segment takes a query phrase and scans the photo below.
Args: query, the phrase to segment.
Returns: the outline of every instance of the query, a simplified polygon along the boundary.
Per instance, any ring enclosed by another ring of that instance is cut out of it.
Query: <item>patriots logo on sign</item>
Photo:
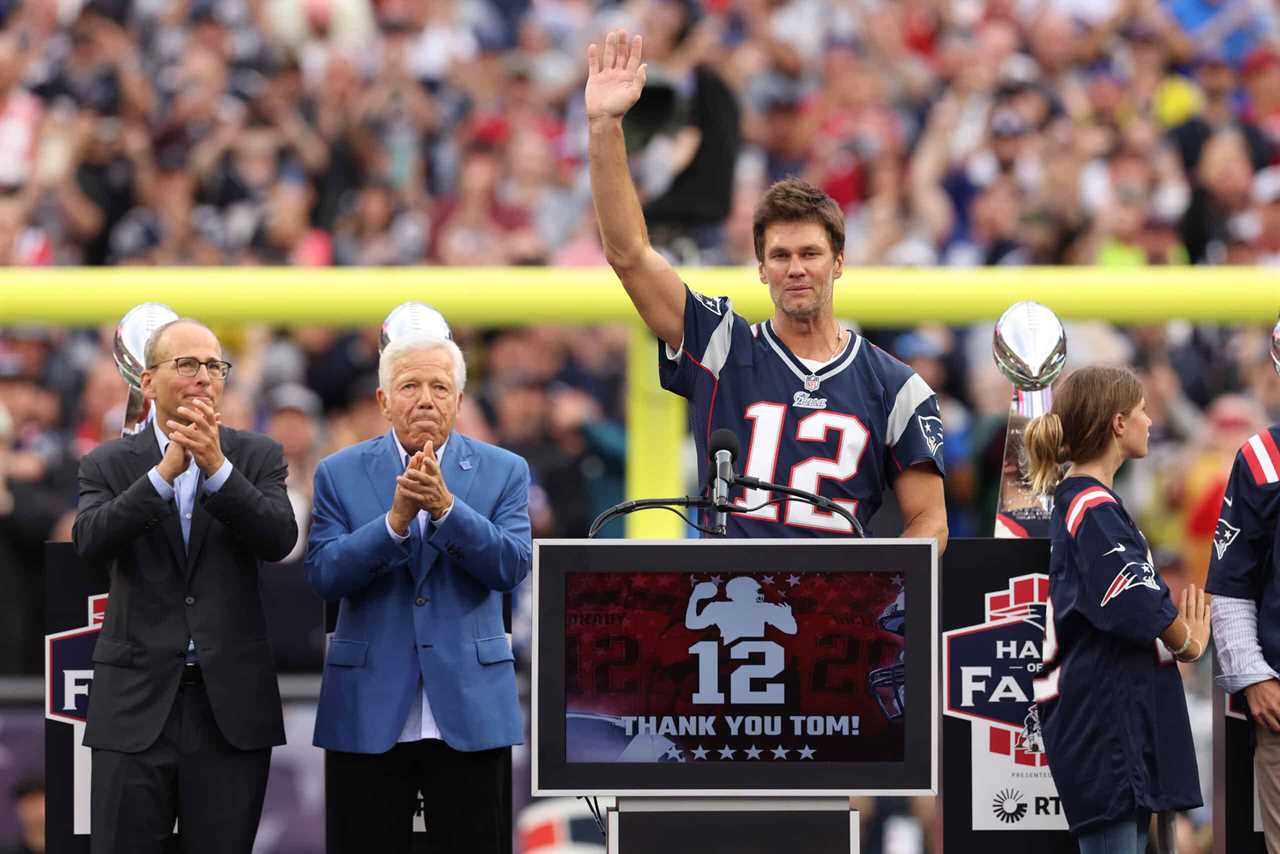
[[[717,315],[723,316],[723,311],[720,298],[707,297],[695,291],[691,291],[692,295],[703,305],[709,310],[713,312]]]
[[[1217,523],[1214,535],[1214,547],[1218,558],[1222,559],[1226,551],[1234,541],[1240,532],[1239,528],[1231,525],[1224,519],[1220,518]]]
[[[943,427],[941,419],[935,416],[917,416],[919,426],[931,455],[935,455],[943,443]]]
[[[1012,578],[1008,589],[986,593],[985,623],[944,632],[943,654],[945,715],[988,726],[987,746],[991,753],[1008,757],[1014,765],[1041,767],[1047,764],[1034,705],[1032,681],[1041,669],[1050,582],[1045,574],[1031,574]]]
[[[1139,587],[1145,587],[1159,591],[1159,586],[1156,580],[1155,572],[1150,562],[1129,562],[1123,567],[1113,580],[1100,603],[1100,607],[1104,607],[1110,602],[1125,591]]]

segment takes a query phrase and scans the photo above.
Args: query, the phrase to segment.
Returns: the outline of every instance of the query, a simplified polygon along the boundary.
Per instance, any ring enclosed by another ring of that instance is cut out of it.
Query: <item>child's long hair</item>
[[[1111,422],[1114,415],[1129,412],[1143,400],[1143,389],[1137,377],[1127,368],[1103,367],[1085,367],[1073,372],[1056,386],[1051,411],[1032,420],[1026,427],[1025,439],[1033,491],[1042,494],[1051,494],[1061,479],[1064,463],[1086,463],[1100,456],[1107,450],[1112,437]]]

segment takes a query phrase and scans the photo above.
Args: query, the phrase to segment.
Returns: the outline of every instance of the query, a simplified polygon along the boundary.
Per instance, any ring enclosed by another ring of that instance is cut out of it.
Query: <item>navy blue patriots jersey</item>
[[[852,332],[845,347],[824,365],[808,364],[787,350],[768,321],[753,325],[734,313],[727,297],[707,297],[687,289],[684,314],[684,342],[680,354],[672,354],[659,342],[660,377],[663,387],[689,399],[701,484],[708,481],[707,445],[711,432],[722,427],[735,431],[744,450],[738,473],[823,495],[849,510],[864,526],[880,505],[883,492],[904,468],[923,461],[943,472],[943,431],[935,393],[910,368]],[[731,537],[851,535],[850,525],[842,517],[795,500],[773,505],[769,491],[737,489],[733,501],[742,509],[729,515],[727,533]]]
[[[1072,833],[1086,832],[1103,823],[1128,818],[1143,810],[1189,809],[1202,803],[1186,703],[1176,662],[1158,638],[1178,616],[1167,586],[1155,571],[1147,541],[1116,494],[1091,477],[1070,477],[1057,487],[1051,520],[1050,607],[1046,619],[1042,675],[1034,684],[1049,765]]]
[[[1257,602],[1259,642],[1266,662],[1274,670],[1280,671],[1280,424],[1252,436],[1238,451],[1228,483],[1215,533],[1206,588],[1208,592]]]

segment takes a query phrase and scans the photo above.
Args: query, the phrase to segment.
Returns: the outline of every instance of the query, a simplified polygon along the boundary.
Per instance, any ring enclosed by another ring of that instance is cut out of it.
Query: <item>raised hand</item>
[[[1186,620],[1193,643],[1184,655],[1179,658],[1185,661],[1195,661],[1206,651],[1211,632],[1209,596],[1194,584],[1188,584],[1183,591],[1179,613]]]
[[[706,581],[697,583],[693,590],[691,598],[698,599],[703,599],[713,597],[719,592],[719,588],[717,584],[713,582]]]
[[[638,34],[629,40],[626,31],[610,31],[606,36],[603,49],[593,42],[588,48],[588,79],[585,91],[586,113],[588,120],[599,118],[621,118],[638,100],[645,84],[646,66],[641,62],[642,38]]]

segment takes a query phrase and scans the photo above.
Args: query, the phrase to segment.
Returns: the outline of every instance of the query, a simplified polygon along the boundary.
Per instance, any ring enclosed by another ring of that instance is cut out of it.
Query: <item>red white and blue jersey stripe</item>
[[[1280,483],[1280,447],[1274,429],[1256,433],[1241,447],[1240,454],[1247,466],[1255,484],[1259,486],[1268,486]]]
[[[684,316],[684,343],[678,354],[659,343],[660,377],[663,387],[689,399],[701,483],[708,483],[707,443],[713,430],[726,427],[737,434],[744,452],[737,464],[738,473],[820,494],[847,508],[864,526],[881,504],[883,492],[906,467],[922,462],[943,473],[943,431],[935,393],[912,369],[851,331],[845,346],[824,364],[809,363],[793,354],[776,334],[770,321],[753,325],[734,313],[727,297],[707,297],[687,289]],[[729,537],[851,535],[850,525],[842,517],[797,501],[768,503],[774,496],[766,491],[737,489],[733,500],[742,509],[728,516]]]
[[[1146,539],[1114,492],[1092,477],[1068,477],[1056,490],[1050,526],[1050,616],[1046,629],[1042,676],[1034,682],[1049,763],[1072,833],[1084,832],[1107,822],[1128,818],[1141,810],[1187,809],[1202,804],[1184,693],[1176,664],[1158,638],[1178,616],[1167,587],[1155,570]]]

